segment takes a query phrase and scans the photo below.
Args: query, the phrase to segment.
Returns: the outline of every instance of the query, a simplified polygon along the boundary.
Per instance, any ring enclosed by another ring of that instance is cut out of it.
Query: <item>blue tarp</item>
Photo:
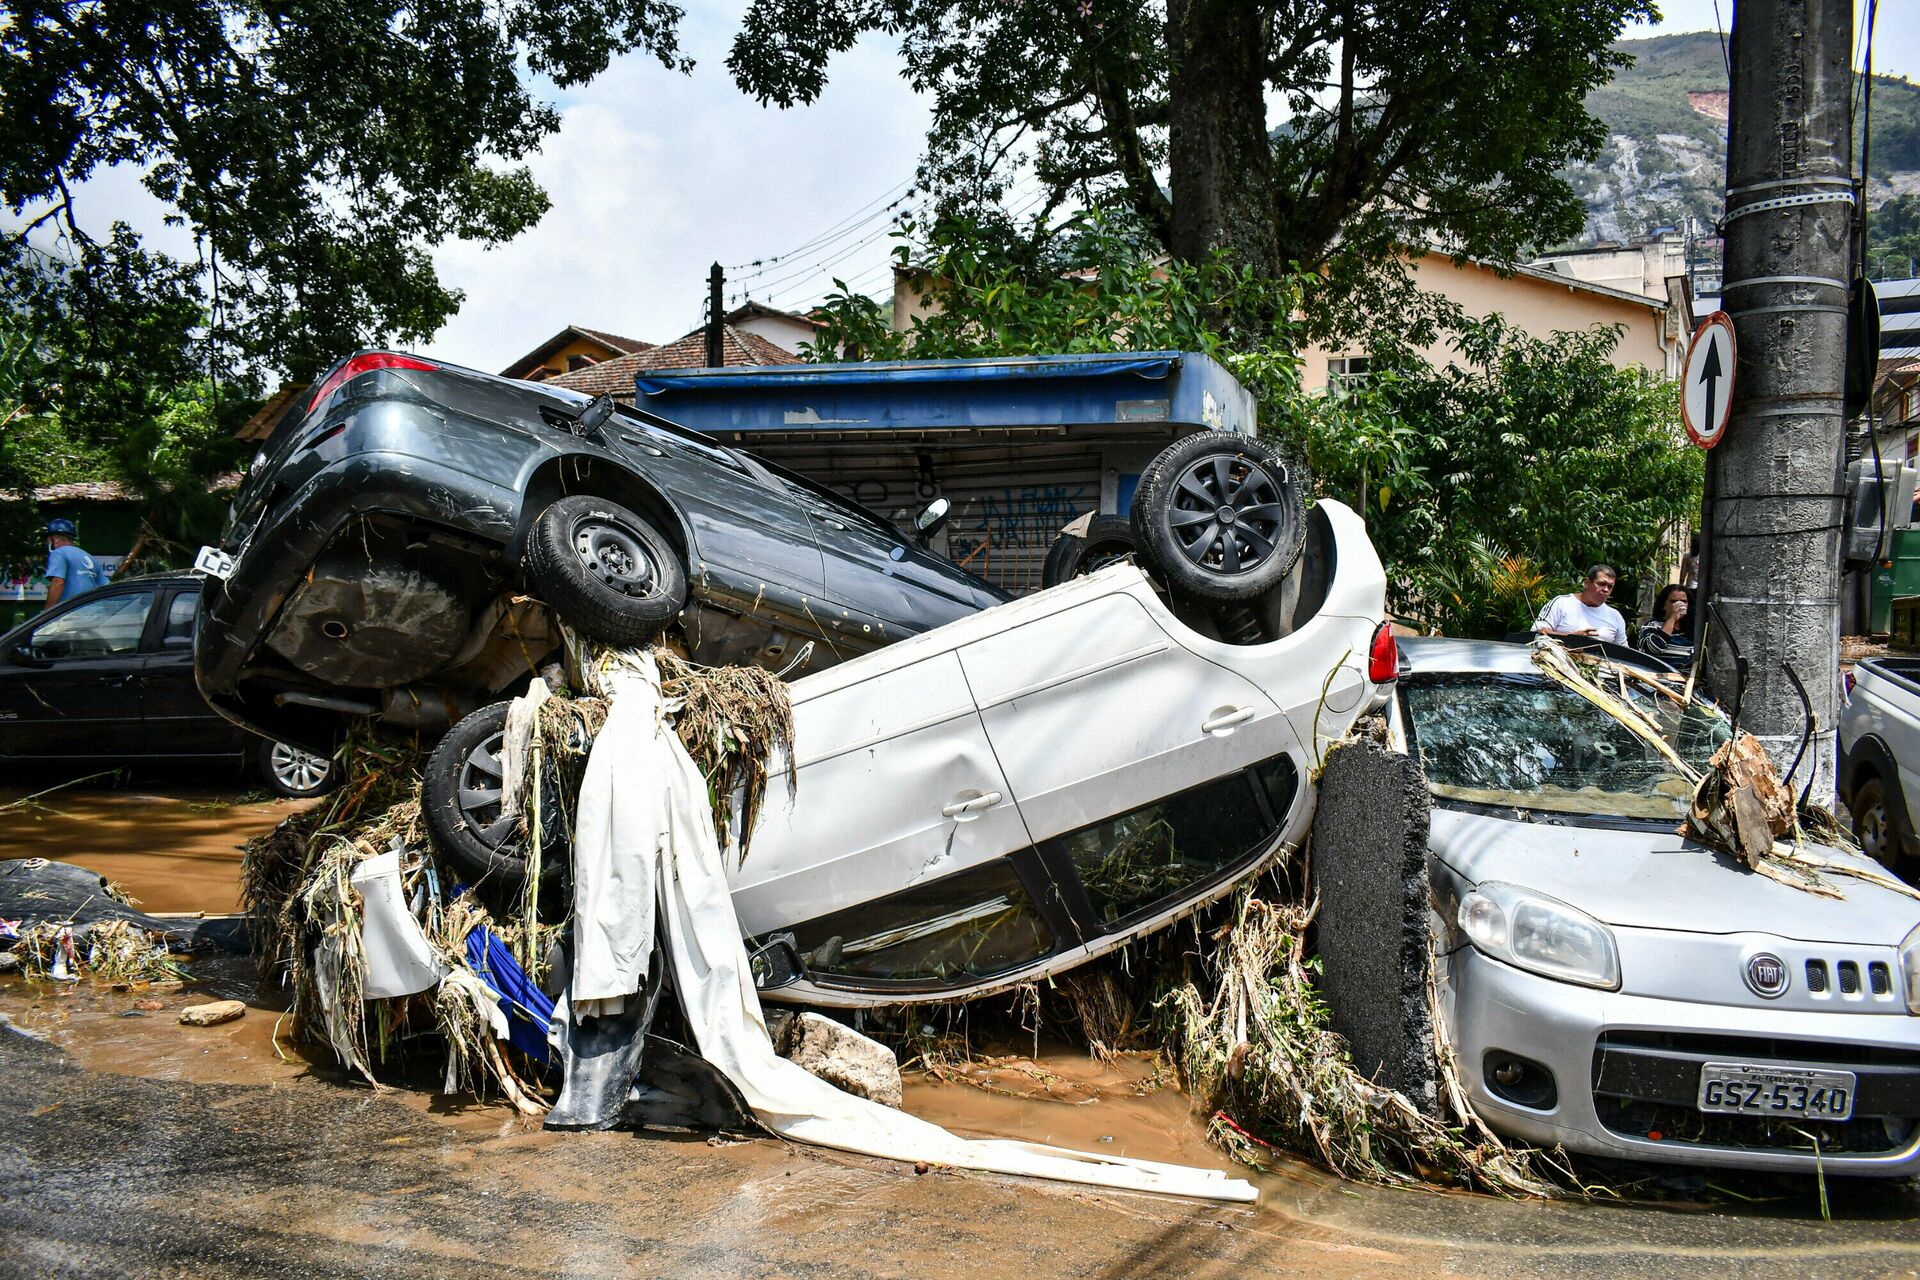
[[[687,390],[779,386],[856,386],[883,382],[891,384],[1013,381],[1037,378],[1089,378],[1128,375],[1157,380],[1166,378],[1181,358],[1177,351],[1122,355],[1033,357],[1001,360],[959,361],[852,362],[843,364],[701,369],[638,375],[635,382],[642,396]]]
[[[549,1060],[548,1029],[552,1020],[554,1004],[521,968],[503,942],[487,928],[477,927],[470,931],[465,942],[468,966],[495,991],[508,1020],[510,1043],[534,1060],[544,1063]]]
[[[906,361],[715,368],[646,373],[636,378],[640,406],[680,425],[714,434],[766,432],[937,432],[1068,427],[1111,431],[1116,428],[1169,426],[1251,433],[1256,423],[1252,396],[1216,361],[1198,353],[1150,352],[973,360]]]

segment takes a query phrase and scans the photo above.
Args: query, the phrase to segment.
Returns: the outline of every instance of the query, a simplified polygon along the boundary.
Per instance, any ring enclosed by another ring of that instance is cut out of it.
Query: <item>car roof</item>
[[[1405,637],[1397,641],[1405,674],[1454,673],[1516,674],[1539,674],[1539,669],[1533,661],[1530,644],[1506,641],[1462,639],[1442,637]],[[1605,655],[1608,661],[1625,663],[1662,674],[1671,670],[1666,665],[1610,645]]]

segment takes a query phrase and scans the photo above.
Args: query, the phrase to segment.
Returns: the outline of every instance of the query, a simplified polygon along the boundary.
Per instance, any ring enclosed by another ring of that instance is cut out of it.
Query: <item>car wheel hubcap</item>
[[[655,566],[644,546],[633,532],[616,523],[601,519],[589,519],[575,526],[573,544],[580,561],[590,574],[608,588],[624,596],[643,597],[655,594],[657,589]]]
[[[1276,554],[1287,515],[1280,493],[1287,477],[1273,475],[1267,468],[1244,456],[1202,458],[1185,469],[1174,484],[1170,527],[1182,551],[1192,563],[1213,572],[1231,575],[1251,572]]]
[[[286,788],[299,791],[308,791],[318,788],[324,781],[329,771],[330,762],[328,758],[313,754],[284,743],[274,743],[270,750],[269,767],[275,779]]]
[[[489,736],[471,750],[462,763],[456,791],[462,821],[473,836],[490,850],[497,850],[506,844],[517,828],[517,818],[502,815],[504,770],[499,758],[504,738],[503,730]]]
[[[1883,805],[1877,803],[1870,806],[1858,817],[1857,834],[1864,852],[1883,864],[1889,862],[1886,814]]]

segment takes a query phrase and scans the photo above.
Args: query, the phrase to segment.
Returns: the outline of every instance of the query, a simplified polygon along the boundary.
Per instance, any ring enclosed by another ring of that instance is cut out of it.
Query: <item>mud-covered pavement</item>
[[[1296,1163],[1259,1176],[1260,1204],[1225,1207],[895,1165],[760,1139],[740,1143],[669,1134],[548,1134],[505,1108],[434,1096],[431,1052],[412,1090],[375,1092],[274,1034],[276,1011],[263,1005],[243,960],[196,965],[199,985],[124,990],[0,980],[0,1275],[325,1276],[1122,1276],[1193,1275],[1920,1276],[1920,1192],[1905,1184],[1831,1181],[1832,1222],[1822,1222],[1812,1179],[1735,1181],[1756,1202],[1734,1211],[1687,1206],[1507,1202],[1460,1194],[1351,1186]],[[967,1134],[1015,1137],[1226,1168],[1181,1095],[1136,1060],[1104,1067],[1064,1050],[968,1071],[970,1082],[908,1078],[907,1109]],[[188,849],[206,877],[239,840],[288,812],[284,805],[225,804],[200,797],[124,813],[126,867],[109,871],[159,911],[226,905],[228,900],[154,903],[155,892],[208,892],[176,883],[170,841],[208,819]],[[91,863],[109,851],[87,816],[120,813],[116,793],[65,796],[66,844],[0,848]],[[179,1026],[182,1005],[226,995],[250,1000],[246,1018],[211,1029]]]

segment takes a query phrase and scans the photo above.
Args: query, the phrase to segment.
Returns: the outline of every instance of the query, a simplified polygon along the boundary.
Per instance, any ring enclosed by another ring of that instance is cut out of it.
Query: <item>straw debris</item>
[[[1274,903],[1243,890],[1234,903],[1231,920],[1208,935],[1205,982],[1186,982],[1160,1001],[1170,1020],[1171,1048],[1190,1094],[1214,1113],[1209,1135],[1237,1158],[1257,1166],[1270,1163],[1270,1152],[1281,1149],[1308,1157],[1346,1178],[1389,1186],[1439,1180],[1507,1196],[1556,1196],[1579,1187],[1568,1168],[1548,1153],[1505,1144],[1480,1123],[1451,1078],[1443,1089],[1456,1114],[1452,1125],[1429,1118],[1398,1092],[1375,1085],[1356,1072],[1344,1040],[1330,1029],[1327,1009],[1315,989],[1313,971],[1318,962],[1305,954],[1304,935],[1318,904]]]
[[[1664,756],[1695,788],[1689,815],[1681,833],[1728,854],[1753,872],[1816,896],[1844,899],[1844,891],[1830,877],[1852,877],[1920,900],[1920,891],[1877,868],[1828,814],[1810,807],[1797,808],[1761,744],[1749,734],[1737,733],[1715,752],[1704,771],[1682,757],[1668,741],[1657,718],[1633,704],[1625,692],[1629,668],[1609,666],[1588,653],[1576,653],[1551,637],[1541,636],[1532,644],[1533,661],[1545,674],[1594,703]],[[1809,837],[1853,855],[1836,859],[1804,847]],[[1635,681],[1660,686],[1640,673],[1632,673]],[[1619,693],[1605,687],[1607,675],[1615,680]]]
[[[426,758],[416,742],[396,744],[360,731],[341,751],[347,781],[332,797],[248,844],[243,859],[243,904],[255,920],[255,948],[263,980],[291,986],[293,1031],[327,1043],[341,1062],[377,1088],[382,1074],[424,1037],[443,1051],[442,1088],[498,1096],[524,1114],[540,1114],[548,1105],[540,1084],[545,1067],[507,1044],[505,1017],[493,989],[466,963],[467,938],[482,927],[499,937],[534,983],[544,982],[551,945],[567,926],[566,908],[544,892],[546,859],[570,856],[575,802],[592,745],[608,714],[609,702],[594,692],[575,697],[549,668],[546,690],[537,690],[519,778],[512,779],[520,825],[510,850],[527,861],[523,890],[482,900],[477,889],[451,893],[460,878],[432,846],[421,813],[421,774]],[[722,837],[737,830],[742,848],[758,817],[775,752],[785,752],[791,781],[792,712],[783,684],[760,669],[704,668],[658,649],[667,712],[705,778]],[[403,890],[421,906],[422,928],[448,974],[434,990],[391,1000],[364,999],[367,963],[359,941],[363,904],[350,879],[361,861],[396,848],[401,851]],[[596,673],[621,659],[614,651],[582,649],[581,684],[597,689]]]

